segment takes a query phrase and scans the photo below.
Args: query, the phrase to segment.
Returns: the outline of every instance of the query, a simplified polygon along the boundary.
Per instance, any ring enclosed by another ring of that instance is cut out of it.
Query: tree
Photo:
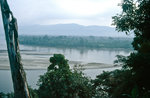
[[[126,34],[130,34],[128,33],[133,32],[135,36],[133,41],[132,43],[133,47],[135,50],[135,52],[131,53],[126,59],[123,63],[124,64],[124,68],[129,68],[132,72],[131,76],[132,75],[133,75],[135,83],[138,87],[139,93],[140,93],[139,97],[142,98],[142,96],[144,96],[149,95],[150,87],[149,82],[150,84],[150,79],[149,81],[150,75],[149,77],[150,71],[150,61],[149,63],[150,57],[150,0],[122,0],[124,1],[120,4],[122,8],[122,13],[117,15],[113,17],[113,25],[115,25],[117,30],[120,31],[126,32]]]
[[[50,63],[51,63],[49,67],[48,66],[48,71],[42,76],[40,78],[38,84],[39,87],[38,92],[39,98],[78,98],[76,97],[83,98],[91,98],[92,94],[92,87],[88,78],[84,77],[82,73],[77,71],[76,70],[72,72],[69,68],[68,60],[66,60],[64,56],[60,54],[54,54],[54,56],[50,58]]]
[[[18,31],[17,20],[13,15],[13,13],[12,13],[6,0],[0,0],[0,4],[1,8],[3,21],[5,33],[7,46],[8,53],[10,64],[12,78],[13,82],[14,92],[14,97],[17,98],[30,98],[28,87],[26,79],[26,76],[24,71],[23,66],[21,62],[21,58],[20,54],[18,38]]]
[[[131,73],[131,71],[129,70],[125,70],[121,69],[123,70],[116,70],[109,72],[107,71],[106,73],[105,71],[101,74],[97,76],[96,75],[96,79],[92,80],[93,86],[96,91],[96,95],[100,97],[98,98],[127,98],[129,97],[123,95],[126,94],[130,94],[131,91],[134,85],[134,81],[131,79],[133,79]]]
[[[144,52],[149,53],[150,49],[150,13],[149,15],[150,11],[150,1],[148,0],[123,0],[123,3],[121,5],[122,9],[122,13],[121,14],[117,14],[117,16],[114,16],[113,19],[113,25],[116,25],[116,29],[119,31],[123,31],[127,33],[127,34],[131,31],[133,31],[135,35],[135,36],[134,40],[132,44],[135,50],[137,50],[139,52]]]

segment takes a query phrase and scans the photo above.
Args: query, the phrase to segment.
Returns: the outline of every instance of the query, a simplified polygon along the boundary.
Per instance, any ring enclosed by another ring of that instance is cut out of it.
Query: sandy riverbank
[[[79,69],[80,68],[85,69],[98,69],[108,68],[112,68],[116,67],[110,64],[98,63],[86,63],[75,61],[69,61],[70,68],[73,69],[73,67],[80,65]],[[29,70],[36,70],[43,69],[47,69],[48,65],[49,67],[49,62],[45,63],[42,63],[45,61],[40,60],[42,61],[37,61],[25,60],[24,62],[23,60],[23,65],[24,69]],[[9,65],[8,60],[4,60],[4,61],[1,60],[0,66],[0,70],[9,70],[10,69]],[[37,64],[38,63],[40,64]]]
[[[24,69],[31,70],[47,69],[47,67],[48,67],[50,63],[49,64],[49,59],[52,55],[53,57],[53,54],[51,54],[48,52],[39,52],[27,50],[28,51],[23,50],[25,51],[21,51],[22,61],[24,68]],[[81,65],[82,67],[82,69],[96,69],[109,68],[113,68],[116,67],[112,64],[99,63],[95,62],[91,62],[75,61],[69,61],[69,64],[71,69],[76,65]],[[0,53],[0,70],[6,70],[10,69],[9,64],[9,62],[7,52],[6,50],[1,50]]]

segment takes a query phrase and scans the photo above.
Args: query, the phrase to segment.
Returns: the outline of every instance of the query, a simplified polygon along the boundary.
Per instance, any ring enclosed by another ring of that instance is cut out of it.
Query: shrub
[[[76,97],[83,98],[91,98],[92,94],[92,87],[90,82],[88,78],[84,77],[82,73],[75,70],[76,71],[72,71],[69,68],[68,60],[66,60],[64,56],[60,54],[54,54],[54,56],[50,58],[50,63],[51,63],[49,67],[48,66],[48,71],[42,76],[40,78],[38,82],[39,89],[38,90],[38,94],[40,98],[78,98]]]

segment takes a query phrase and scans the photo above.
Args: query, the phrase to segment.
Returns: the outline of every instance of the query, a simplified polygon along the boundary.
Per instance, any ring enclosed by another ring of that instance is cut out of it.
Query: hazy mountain
[[[64,35],[81,36],[102,36],[119,37],[126,37],[125,33],[115,31],[115,28],[104,26],[86,26],[75,24],[58,24],[54,25],[37,25],[19,26],[19,34],[28,35]]]

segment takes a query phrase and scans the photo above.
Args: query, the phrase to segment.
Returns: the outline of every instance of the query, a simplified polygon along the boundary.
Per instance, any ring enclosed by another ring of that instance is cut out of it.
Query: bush
[[[0,92],[0,98],[14,98],[14,93],[8,93],[6,94],[2,92]]]
[[[51,62],[50,66],[48,67],[48,71],[42,76],[40,78],[38,82],[39,89],[38,90],[38,94],[40,98],[78,98],[76,97],[83,98],[91,98],[92,96],[92,86],[88,78],[84,77],[82,73],[75,70],[76,71],[72,71],[69,69],[68,60],[66,60],[64,56],[60,54],[54,54],[54,56],[50,58],[50,62]]]
[[[97,76],[95,80],[92,81],[94,87],[98,95],[96,96],[100,96],[102,98],[128,98],[127,96],[123,96],[130,93],[134,85],[133,85],[134,83],[133,78],[131,74],[132,74],[130,70],[115,70],[110,72],[105,72],[105,71],[101,74]]]

